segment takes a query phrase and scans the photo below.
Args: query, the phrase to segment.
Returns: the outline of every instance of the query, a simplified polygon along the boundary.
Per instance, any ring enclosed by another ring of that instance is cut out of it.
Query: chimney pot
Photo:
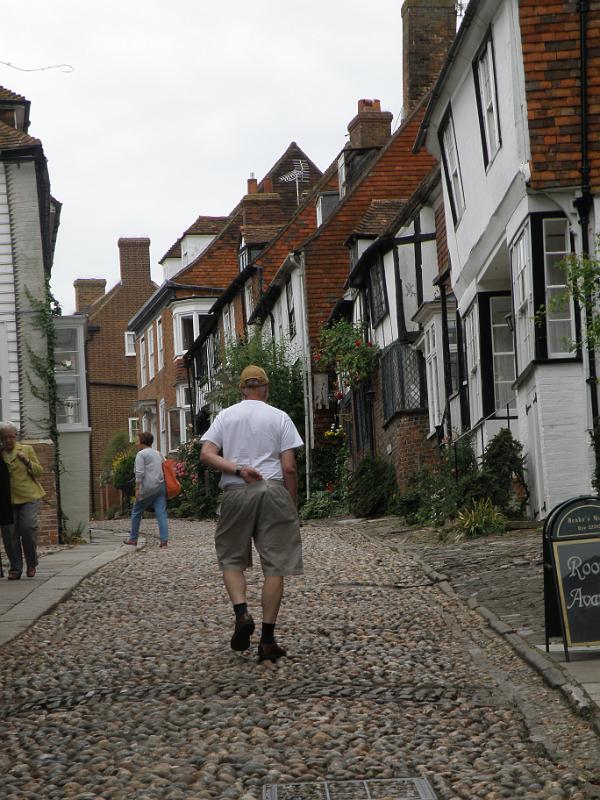
[[[354,148],[373,148],[383,146],[389,139],[391,135],[391,125],[394,117],[390,112],[381,111],[381,104],[379,100],[361,99],[358,103],[358,112],[348,125],[348,131],[350,135],[350,146]]]
[[[358,102],[358,113],[365,111],[374,111],[381,112],[381,104],[379,99],[360,99]]]
[[[272,193],[273,191],[273,182],[271,177],[268,176],[263,179],[263,192],[268,193]]]
[[[258,191],[258,183],[252,172],[251,175],[247,182],[247,194],[256,194]]]

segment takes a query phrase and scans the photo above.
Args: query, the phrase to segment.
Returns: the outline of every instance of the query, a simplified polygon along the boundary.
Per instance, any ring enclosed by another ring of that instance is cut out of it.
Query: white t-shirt
[[[210,441],[222,450],[223,457],[235,463],[240,467],[250,466],[258,470],[264,479],[283,479],[280,457],[282,452],[303,446],[303,441],[288,414],[262,401],[246,399],[221,411],[205,434],[201,437],[201,441]],[[245,484],[244,480],[234,475],[222,474],[220,486],[232,484]]]

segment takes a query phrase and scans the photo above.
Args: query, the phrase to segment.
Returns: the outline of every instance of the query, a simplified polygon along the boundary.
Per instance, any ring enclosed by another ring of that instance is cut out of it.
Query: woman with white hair
[[[27,566],[26,573],[28,577],[35,577],[38,562],[37,547],[38,513],[39,501],[46,493],[38,481],[43,469],[32,446],[17,442],[18,429],[11,423],[0,421],[0,449],[3,461],[8,470],[10,482],[13,520],[13,524],[2,524],[1,528],[4,545],[10,564],[8,580],[20,579],[23,568],[23,555]]]

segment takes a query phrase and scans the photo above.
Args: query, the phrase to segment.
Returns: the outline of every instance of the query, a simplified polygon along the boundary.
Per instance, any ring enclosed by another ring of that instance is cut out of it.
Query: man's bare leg
[[[231,601],[234,605],[246,602],[246,580],[243,571],[239,570],[223,570],[223,580]]]

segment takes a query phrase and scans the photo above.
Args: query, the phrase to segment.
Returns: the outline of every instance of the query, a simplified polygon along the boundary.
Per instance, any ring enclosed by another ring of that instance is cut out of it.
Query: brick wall
[[[38,545],[58,544],[58,530],[56,496],[56,483],[53,469],[54,453],[54,444],[48,440],[23,439],[24,443],[31,445],[34,449],[39,461],[43,468],[43,473],[39,480],[47,495],[40,503],[38,522]]]
[[[380,374],[378,370],[372,384],[375,391],[373,415],[376,452],[380,457],[393,462],[399,487],[404,488],[409,478],[423,467],[433,464],[438,456],[436,439],[428,440],[429,428],[428,411],[418,411],[398,414],[385,427],[382,393],[380,389]]]
[[[537,0],[522,0],[518,3],[525,74],[525,84],[531,147],[531,188],[535,190],[561,186],[577,186],[581,181],[580,169],[581,151],[580,120],[581,116],[580,91],[579,17],[577,1],[541,3]],[[591,181],[592,188],[597,190],[600,185],[600,144],[595,134],[600,122],[600,85],[596,78],[600,68],[600,9],[598,3],[591,3],[588,15],[588,54],[589,110]]]
[[[150,278],[149,238],[119,239],[119,249],[121,281],[106,294],[95,302],[88,310],[89,334],[86,349],[88,388],[88,404],[92,431],[91,438],[91,461],[92,515],[98,517],[103,506],[99,481],[102,457],[108,443],[118,430],[128,430],[128,417],[136,416],[137,390],[136,358],[125,354],[124,332],[128,330],[129,321],[157,288]]]
[[[434,84],[445,61],[447,53],[456,33],[456,19],[455,0],[405,0],[402,10],[403,49],[403,101],[405,113],[412,110],[423,96]]]

